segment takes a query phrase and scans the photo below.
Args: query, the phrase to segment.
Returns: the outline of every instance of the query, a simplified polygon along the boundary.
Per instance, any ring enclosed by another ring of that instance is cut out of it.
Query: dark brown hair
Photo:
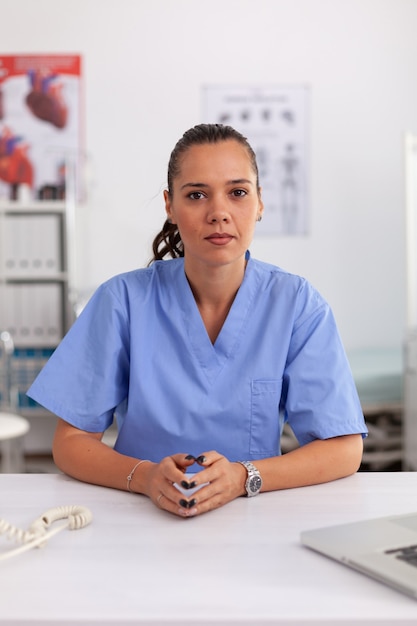
[[[258,168],[256,160],[256,156],[247,139],[239,132],[230,126],[218,124],[200,124],[188,130],[184,134],[174,147],[169,160],[167,181],[168,185],[168,193],[172,198],[173,190],[173,182],[175,178],[180,172],[181,160],[188,149],[195,145],[214,143],[231,140],[236,141],[246,149],[251,162],[251,165],[256,175],[257,186],[259,190]],[[184,257],[184,250],[182,240],[176,224],[173,224],[166,220],[162,229],[155,238],[152,245],[153,255],[154,255],[149,264],[157,260],[161,260],[168,255],[172,258]]]

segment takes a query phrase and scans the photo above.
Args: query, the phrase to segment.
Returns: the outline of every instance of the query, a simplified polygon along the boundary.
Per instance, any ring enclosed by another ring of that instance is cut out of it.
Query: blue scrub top
[[[254,460],[280,454],[280,437],[284,422],[288,421],[301,446],[313,440],[357,433],[366,434],[366,427],[354,382],[332,313],[327,303],[305,279],[288,273],[277,267],[249,258],[245,276],[222,329],[214,345],[210,341],[185,274],[183,259],[155,262],[150,267],[116,276],[100,286],[28,391],[30,397],[77,428],[91,432],[101,432],[110,426],[115,414],[118,424],[118,436],[115,447],[121,453],[158,462],[165,456],[179,452],[197,454],[214,449],[232,461],[243,459]]]

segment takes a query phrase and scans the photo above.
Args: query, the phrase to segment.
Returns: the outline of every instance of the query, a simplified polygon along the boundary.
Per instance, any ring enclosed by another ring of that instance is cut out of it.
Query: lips
[[[227,233],[213,233],[205,238],[206,240],[215,245],[225,245],[230,242],[233,238],[233,236]]]

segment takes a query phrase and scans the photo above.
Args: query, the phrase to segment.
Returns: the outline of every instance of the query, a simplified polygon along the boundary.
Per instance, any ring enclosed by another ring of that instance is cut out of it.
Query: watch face
[[[249,484],[249,488],[252,493],[256,493],[261,488],[262,482],[261,478],[259,476],[256,476],[252,477]]]

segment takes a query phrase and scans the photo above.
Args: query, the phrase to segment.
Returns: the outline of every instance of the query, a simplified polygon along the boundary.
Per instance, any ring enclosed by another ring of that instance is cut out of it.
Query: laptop
[[[417,599],[417,513],[410,514],[384,517],[322,528],[307,530],[301,533],[301,543],[309,548],[338,561],[391,587]]]

